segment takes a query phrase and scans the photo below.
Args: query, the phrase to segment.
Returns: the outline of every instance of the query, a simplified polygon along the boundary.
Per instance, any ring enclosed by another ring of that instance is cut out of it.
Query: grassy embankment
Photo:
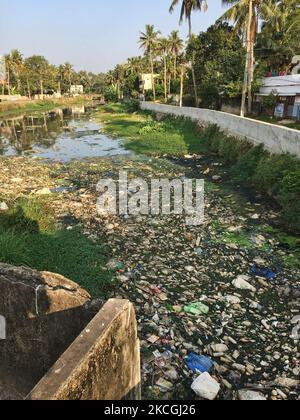
[[[77,230],[68,230],[57,228],[54,215],[49,205],[50,197],[36,198],[19,198],[13,202],[8,202],[10,208],[8,212],[0,213],[0,262],[20,266],[25,266],[42,271],[48,271],[58,273],[75,281],[91,293],[95,297],[106,297],[112,285],[111,280],[111,273],[104,268],[109,258],[109,251],[107,247],[93,242]]]
[[[83,96],[83,97],[68,98],[54,99],[38,100],[26,101],[4,102],[0,103],[0,118],[8,118],[12,116],[24,113],[41,112],[46,112],[51,110],[55,108],[72,106],[73,105],[83,105],[90,101],[88,97]]]
[[[300,161],[291,155],[271,155],[260,146],[255,147],[247,141],[241,141],[235,138],[223,134],[216,126],[212,126],[205,130],[200,130],[195,123],[188,119],[166,117],[159,122],[150,114],[136,111],[132,105],[110,104],[98,112],[97,117],[104,125],[104,129],[108,134],[121,137],[126,139],[126,147],[138,153],[157,156],[168,155],[172,156],[176,155],[180,156],[189,153],[208,153],[217,155],[218,159],[222,159],[228,169],[230,181],[234,184],[241,184],[253,186],[263,193],[272,197],[278,202],[282,209],[282,219],[286,227],[293,232],[300,232]]]

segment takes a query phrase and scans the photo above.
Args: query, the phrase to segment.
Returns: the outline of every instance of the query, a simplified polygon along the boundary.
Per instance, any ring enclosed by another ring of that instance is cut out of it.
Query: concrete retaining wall
[[[90,295],[75,283],[57,274],[0,264],[0,400],[22,400],[26,398],[34,400],[103,400],[140,399],[141,372],[140,367],[140,347],[137,335],[137,326],[134,307],[129,301],[112,299],[104,305],[102,301],[91,299]]]
[[[205,124],[215,124],[219,126],[221,130],[229,134],[243,139],[247,139],[256,145],[263,144],[266,149],[272,153],[278,154],[285,153],[289,153],[300,158],[300,131],[287,128],[246,118],[244,118],[234,115],[212,110],[204,109],[183,107],[183,108],[173,106],[157,104],[148,102],[141,102],[141,109],[151,111],[158,113],[187,117]]]
[[[14,267],[4,264],[0,264],[0,315],[5,319],[6,327],[6,340],[0,340],[0,401],[2,397],[1,389],[6,389],[5,394],[12,399],[20,399],[25,397],[81,332],[97,313],[103,304],[92,300],[89,294],[75,283],[59,275],[53,273],[41,272],[20,267]],[[6,390],[10,389],[10,396]]]
[[[139,400],[141,396],[140,391],[141,381],[140,358],[140,345],[137,336],[137,326],[134,308],[130,301],[111,299],[107,303],[81,334],[55,364],[49,372],[40,382],[27,398],[31,400]]]

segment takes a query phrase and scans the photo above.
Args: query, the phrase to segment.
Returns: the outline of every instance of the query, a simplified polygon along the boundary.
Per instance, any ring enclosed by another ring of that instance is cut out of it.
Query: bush
[[[280,183],[279,190],[278,199],[283,209],[283,218],[290,228],[300,230],[300,164],[297,169],[289,173],[284,177]]]
[[[138,112],[140,109],[140,104],[138,100],[131,100],[124,103],[124,104],[126,112],[131,113]]]
[[[288,154],[284,154],[282,155],[277,155],[267,156],[260,160],[253,178],[253,182],[261,189],[268,192],[271,195],[277,195],[279,191],[280,184],[285,176],[291,171],[295,170],[299,165],[299,161],[294,157]]]
[[[232,168],[232,172],[234,179],[238,182],[243,182],[249,184],[252,180],[257,169],[259,163],[262,158],[267,156],[269,153],[264,150],[263,145],[258,145],[260,146],[251,147],[248,152],[243,155]]]
[[[247,141],[239,140],[233,137],[228,137],[222,136],[219,143],[218,154],[224,158],[225,163],[229,164],[233,164],[239,160],[243,156],[252,149],[253,146]]]
[[[115,88],[111,87],[110,87],[105,90],[104,95],[105,100],[109,102],[117,102],[118,100],[118,95]]]

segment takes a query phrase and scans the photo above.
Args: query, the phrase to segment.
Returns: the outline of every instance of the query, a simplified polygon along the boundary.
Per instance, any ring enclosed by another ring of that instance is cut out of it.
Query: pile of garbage
[[[96,212],[96,184],[101,177],[118,177],[119,169],[127,169],[135,177],[139,176],[143,178],[185,176],[189,168],[170,167],[163,161],[135,161],[126,158],[101,160],[73,165],[57,165],[49,170],[49,189],[58,188],[63,178],[71,189],[57,194],[53,203],[58,215],[68,214],[70,222],[69,229],[79,226],[84,234],[96,242],[106,240],[110,245],[112,257],[106,268],[114,272],[117,280],[115,297],[128,298],[136,305],[142,358],[143,398],[169,400],[176,399],[275,400],[300,400],[300,270],[284,263],[293,260],[290,250],[282,247],[270,227],[270,221],[276,222],[276,212],[258,201],[245,201],[240,205],[234,192],[222,191],[222,175],[207,183],[205,211],[205,223],[199,227],[186,226],[184,216],[99,217]],[[218,176],[203,165],[199,165],[199,179],[205,172]],[[15,183],[21,191],[28,191],[28,184]],[[33,179],[40,165],[36,164],[35,172],[32,166],[29,172]],[[28,182],[26,176],[26,168],[22,167],[24,183]]]

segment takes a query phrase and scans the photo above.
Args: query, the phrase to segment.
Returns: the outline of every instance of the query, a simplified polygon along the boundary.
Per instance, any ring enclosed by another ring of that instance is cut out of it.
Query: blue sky
[[[37,54],[44,55],[52,64],[58,64],[68,61],[74,64],[76,70],[85,69],[96,72],[107,71],[127,58],[141,53],[137,44],[139,33],[147,23],[152,23],[166,35],[173,29],[179,29],[179,7],[173,15],[169,14],[168,10],[171,0],[117,0],[113,1],[101,0],[0,0],[0,55],[9,51],[14,48],[18,49],[26,56]],[[194,15],[194,32],[197,33],[211,25],[224,11],[221,5],[221,0],[208,0],[210,10],[205,14]],[[184,23],[180,28],[182,36],[187,36],[187,27]]]

